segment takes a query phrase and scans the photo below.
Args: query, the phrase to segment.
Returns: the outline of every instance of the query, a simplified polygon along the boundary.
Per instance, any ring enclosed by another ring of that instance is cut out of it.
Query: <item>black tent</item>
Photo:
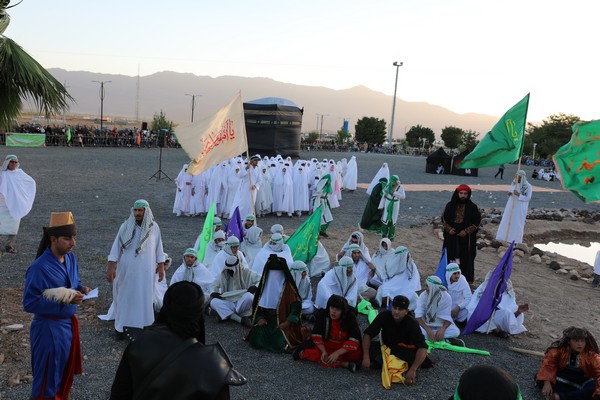
[[[444,167],[444,174],[450,174],[451,158],[441,147],[439,149],[429,155],[426,160],[426,173],[430,173],[437,174],[437,169],[440,164]]]
[[[303,111],[292,102],[286,99],[269,97],[259,99],[244,103],[245,122],[250,154],[257,154],[271,156],[279,154],[285,157],[300,157],[301,128]]]
[[[453,158],[452,163],[452,169],[451,173],[454,175],[465,176],[471,176],[478,177],[478,168],[471,168],[467,169],[457,168],[457,167],[464,159],[470,152],[470,151],[465,150]]]

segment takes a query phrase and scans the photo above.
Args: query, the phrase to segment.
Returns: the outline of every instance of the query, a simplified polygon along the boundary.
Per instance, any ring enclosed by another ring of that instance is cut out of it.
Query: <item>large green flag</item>
[[[197,249],[197,254],[198,262],[201,263],[204,261],[206,247],[212,240],[213,233],[214,229],[213,227],[215,207],[215,203],[212,203],[209,209],[204,222],[203,228],[201,232],[201,238]]]
[[[600,120],[586,122],[580,122],[573,125],[573,134],[571,140],[559,149],[553,157],[554,162],[560,174],[562,183],[564,188],[571,191],[579,198],[585,202],[596,202],[600,201]]]
[[[286,243],[290,248],[292,254],[292,258],[296,261],[302,261],[306,263],[310,262],[317,252],[318,248],[319,233],[321,224],[322,210],[323,212],[322,206],[319,206],[305,222],[300,226],[296,230],[288,239]]]
[[[479,143],[472,152],[471,151],[457,167],[462,169],[469,168],[477,168],[495,166],[506,163],[509,164],[515,161],[519,158],[521,151],[526,123],[529,98],[529,93],[524,98],[507,111],[503,116],[486,135]]]

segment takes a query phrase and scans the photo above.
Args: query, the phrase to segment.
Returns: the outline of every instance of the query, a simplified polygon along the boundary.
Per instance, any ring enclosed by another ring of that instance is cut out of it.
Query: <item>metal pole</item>
[[[197,94],[186,94],[184,95],[192,97],[191,118],[191,123],[193,123],[194,119],[195,100],[195,97],[200,97],[203,95]]]
[[[323,124],[324,115],[322,113],[321,115],[321,119],[320,128],[319,139],[322,140],[322,136]]]
[[[403,65],[403,62],[394,62],[393,65],[396,66],[396,70],[395,85],[393,101],[392,112],[390,130],[388,137],[388,143],[391,148],[392,145],[393,137],[393,133],[395,114],[396,97],[397,91],[397,85],[398,79],[399,67]]]
[[[103,128],[103,104],[105,92],[104,91],[104,82],[101,82],[100,93],[101,104],[100,127],[100,133],[102,136]]]

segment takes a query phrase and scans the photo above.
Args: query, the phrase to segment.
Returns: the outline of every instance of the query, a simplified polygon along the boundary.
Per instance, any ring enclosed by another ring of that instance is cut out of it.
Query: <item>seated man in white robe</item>
[[[219,230],[219,231],[213,233],[213,240],[207,244],[205,251],[204,259],[202,263],[209,269],[210,269],[213,261],[216,255],[223,249],[226,239],[224,231]]]
[[[414,311],[417,303],[417,291],[421,290],[420,275],[417,267],[406,246],[398,246],[384,265],[376,268],[376,275],[382,282],[378,289],[376,300],[383,307],[387,307],[392,299],[398,295],[402,295],[408,298],[410,302],[409,310]]]
[[[198,285],[202,290],[206,298],[210,296],[215,277],[209,272],[205,265],[197,261],[197,254],[196,250],[192,248],[185,249],[183,256],[183,261],[173,275],[170,281],[170,286],[178,282],[185,281],[192,282]]]
[[[452,300],[440,278],[436,276],[429,276],[426,280],[426,289],[419,296],[415,313],[416,320],[418,321],[424,336],[431,342],[435,342],[451,338],[456,338],[460,333],[460,331],[453,321],[451,314]],[[458,343],[453,341],[447,341],[452,344]]]
[[[391,241],[387,238],[382,238],[379,243],[379,247],[372,257],[371,261],[375,265],[376,269],[375,276],[370,281],[374,282],[376,287],[378,287],[382,284],[383,280],[379,277],[377,271],[384,271],[386,263],[392,257],[394,253],[394,249],[391,245]]]
[[[289,239],[289,235],[287,235],[284,233],[284,229],[282,225],[280,224],[275,224],[271,226],[270,230],[271,234],[279,233],[283,236],[284,242],[288,240],[286,239]]]
[[[375,266],[370,262],[366,262],[362,254],[360,246],[353,244],[348,247],[348,251],[350,252],[350,256],[353,262],[353,273],[357,280],[358,292],[359,297],[369,300],[374,299],[376,295],[376,289],[370,286],[369,287],[371,279],[375,274]]]
[[[214,258],[209,269],[210,272],[216,277],[219,275],[225,266],[226,258],[232,255],[238,257],[241,266],[245,268],[250,268],[243,253],[239,250],[240,242],[238,238],[234,236],[230,236],[225,242],[223,248]]]
[[[221,321],[228,319],[234,320],[246,327],[251,327],[252,323],[250,318],[254,296],[261,276],[257,274],[248,268],[242,266],[238,257],[234,255],[230,255],[226,260],[224,268],[216,278],[212,288],[209,315],[216,313]]]
[[[302,317],[308,319],[308,317],[314,313],[314,304],[312,298],[312,287],[310,279],[308,275],[308,268],[303,261],[294,261],[291,265],[290,270],[292,277],[293,277],[300,296],[302,300]]]
[[[240,248],[244,254],[249,265],[252,265],[257,254],[259,253],[263,246],[262,241],[262,236],[263,230],[255,225],[253,225],[248,228],[245,228],[244,235],[244,240],[241,244]]]
[[[446,274],[445,274],[448,292],[452,299],[452,309],[451,314],[454,321],[458,323],[465,323],[468,315],[467,306],[470,302],[472,295],[471,289],[465,277],[461,273],[459,265],[455,263],[449,263],[446,267]]]
[[[326,308],[329,297],[334,294],[339,295],[345,298],[350,306],[356,308],[358,293],[358,287],[356,278],[353,273],[354,264],[351,257],[343,256],[339,261],[337,266],[328,271],[318,283],[315,301],[315,306],[322,309]]]
[[[283,242],[283,236],[279,233],[273,233],[271,238],[256,255],[252,265],[252,270],[261,276],[265,264],[272,253],[286,260],[288,266],[293,264],[293,258],[289,246]]]
[[[223,226],[222,222],[220,218],[215,216],[213,222],[213,239],[215,234],[216,233],[220,231],[224,233]],[[198,248],[200,244],[202,237],[202,233],[200,233],[197,237],[196,242],[195,240],[194,248]]]
[[[516,301],[516,297],[511,280],[509,278],[506,289],[502,295],[501,301],[491,317],[491,322],[489,320],[476,329],[477,332],[484,333],[489,333],[504,338],[527,331],[523,324],[524,320],[524,312],[529,310],[528,304],[518,305]],[[488,284],[493,270],[487,274],[485,279],[475,291],[467,307],[468,313],[468,319],[473,314]]]
[[[337,254],[336,259],[337,260],[344,256],[350,256],[350,252],[348,251],[348,247],[353,244],[355,244],[359,246],[361,250],[363,256],[366,262],[371,262],[370,254],[368,248],[364,242],[364,235],[359,231],[354,231],[351,235],[346,242],[342,247],[341,251]]]

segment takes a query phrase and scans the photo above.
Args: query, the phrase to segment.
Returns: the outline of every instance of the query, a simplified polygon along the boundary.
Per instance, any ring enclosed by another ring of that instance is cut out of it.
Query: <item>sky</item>
[[[600,2],[596,0],[444,0],[305,0],[301,2],[280,0],[229,1],[181,0],[166,1],[142,0],[26,0],[8,11],[12,21],[4,34],[17,42],[46,68],[62,68],[66,70],[144,76],[163,71],[172,71],[212,77],[224,76],[263,77],[294,84],[326,87],[339,90],[361,85],[393,96],[397,71],[397,98],[407,101],[435,104],[459,113],[473,112],[500,116],[530,91],[528,122],[538,122],[558,112],[577,115],[584,120],[600,119],[600,86],[597,17],[600,13]],[[404,63],[398,68],[392,65],[394,61]]]

